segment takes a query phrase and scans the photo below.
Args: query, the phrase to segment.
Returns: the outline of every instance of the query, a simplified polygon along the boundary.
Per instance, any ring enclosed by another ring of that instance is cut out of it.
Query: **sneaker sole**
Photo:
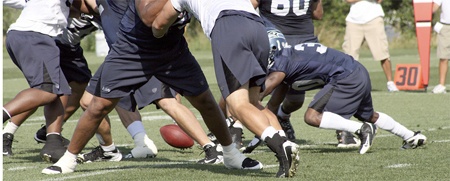
[[[296,173],[299,165],[299,159],[300,161],[299,152],[299,146],[297,145],[293,147],[292,148],[292,152],[291,157],[292,159],[288,177],[292,177],[295,176]]]
[[[38,144],[41,143],[46,143],[46,140],[43,140],[36,137],[36,135],[34,136],[35,142],[36,140]]]

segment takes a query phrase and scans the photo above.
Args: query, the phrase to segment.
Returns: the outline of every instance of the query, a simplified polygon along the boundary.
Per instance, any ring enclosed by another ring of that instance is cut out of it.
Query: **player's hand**
[[[181,29],[185,27],[187,23],[189,23],[191,19],[191,14],[185,11],[181,13],[180,13],[178,17],[175,22],[171,25],[171,27],[175,27],[179,29]]]

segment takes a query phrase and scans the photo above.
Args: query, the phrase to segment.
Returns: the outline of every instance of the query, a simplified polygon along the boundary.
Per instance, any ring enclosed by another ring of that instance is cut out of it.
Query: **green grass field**
[[[366,66],[370,73],[373,86],[373,98],[375,110],[389,114],[400,123],[413,130],[420,131],[428,137],[428,143],[425,147],[413,150],[400,150],[403,140],[385,131],[379,130],[370,151],[363,155],[358,154],[357,149],[344,149],[336,148],[336,139],[334,131],[320,129],[308,126],[303,121],[303,113],[316,91],[307,92],[306,105],[292,115],[291,120],[297,134],[297,141],[301,146],[301,161],[295,180],[448,180],[450,176],[449,166],[450,162],[450,94],[435,95],[429,92],[401,92],[391,93],[387,92],[385,78],[379,63],[372,60],[369,52],[364,51],[361,56],[361,62]],[[143,121],[149,136],[159,148],[159,155],[155,158],[132,160],[124,160],[120,162],[100,162],[78,165],[75,173],[51,176],[41,174],[41,169],[51,165],[40,160],[39,153],[44,144],[37,144],[32,137],[44,122],[43,112],[41,108],[16,131],[13,147],[14,157],[3,157],[3,181],[32,180],[191,180],[275,180],[274,176],[278,169],[278,164],[272,152],[265,146],[260,146],[249,156],[262,162],[266,168],[256,171],[234,170],[227,169],[222,165],[200,165],[195,162],[203,157],[202,151],[196,145],[192,149],[182,150],[172,148],[164,142],[159,133],[159,128],[164,125],[172,123],[171,119],[160,110],[156,110],[154,106],[149,106],[142,110]],[[7,54],[3,54],[3,61],[4,78],[3,83],[3,103],[9,101],[21,90],[27,88],[27,84],[21,73],[10,60]],[[128,153],[134,145],[132,139],[120,122],[117,114],[113,111],[110,115],[115,143],[124,154]],[[218,100],[220,94],[215,80],[211,52],[193,52],[199,61],[210,84],[211,89]],[[416,48],[406,50],[391,50],[393,64],[406,63],[419,63],[418,54]],[[71,137],[81,112],[79,110],[64,126],[63,134],[67,139]],[[432,50],[429,91],[437,84],[437,61]],[[103,60],[89,51],[86,55],[92,70],[96,69]],[[99,144],[94,137],[87,145],[83,152],[88,152]],[[245,145],[254,137],[248,130],[244,130]],[[198,112],[192,108],[185,99],[183,103],[189,107],[197,116],[200,122],[205,126]]]

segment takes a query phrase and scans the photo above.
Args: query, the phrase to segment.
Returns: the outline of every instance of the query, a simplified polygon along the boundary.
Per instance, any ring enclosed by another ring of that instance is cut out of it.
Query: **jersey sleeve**
[[[185,0],[171,0],[171,2],[174,8],[175,9],[180,12],[183,12],[184,10],[183,6],[182,5],[184,1]]]

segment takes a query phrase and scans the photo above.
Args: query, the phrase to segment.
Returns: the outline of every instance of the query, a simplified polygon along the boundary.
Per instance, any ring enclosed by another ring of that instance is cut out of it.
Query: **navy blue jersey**
[[[97,0],[97,5],[98,3],[99,10],[101,17],[102,22],[102,26],[108,46],[109,46],[117,40],[117,33],[119,29],[120,22],[128,6],[130,0]]]
[[[272,0],[259,0],[259,9],[261,16],[262,16],[271,23],[285,35],[301,35],[310,34],[314,35],[314,25],[313,25],[311,4],[312,4],[314,0],[286,0],[282,1]]]
[[[170,27],[167,33],[164,37],[160,38],[155,38],[152,33],[152,29],[143,23],[138,14],[135,6],[135,1],[133,0],[129,2],[129,7],[126,11],[121,21],[119,35],[120,37],[124,38],[131,43],[138,45],[140,49],[145,49],[143,53],[154,53],[161,54],[161,52],[173,53],[180,50],[180,48],[186,48],[187,44],[183,36],[184,28]]]
[[[306,43],[302,44],[299,44],[295,46],[285,48],[275,56],[273,65],[268,72],[284,72],[286,75],[284,82],[289,85],[295,90],[304,90],[304,91],[323,87],[324,85],[344,78],[351,74],[360,64],[350,56],[346,54],[318,43]]]

